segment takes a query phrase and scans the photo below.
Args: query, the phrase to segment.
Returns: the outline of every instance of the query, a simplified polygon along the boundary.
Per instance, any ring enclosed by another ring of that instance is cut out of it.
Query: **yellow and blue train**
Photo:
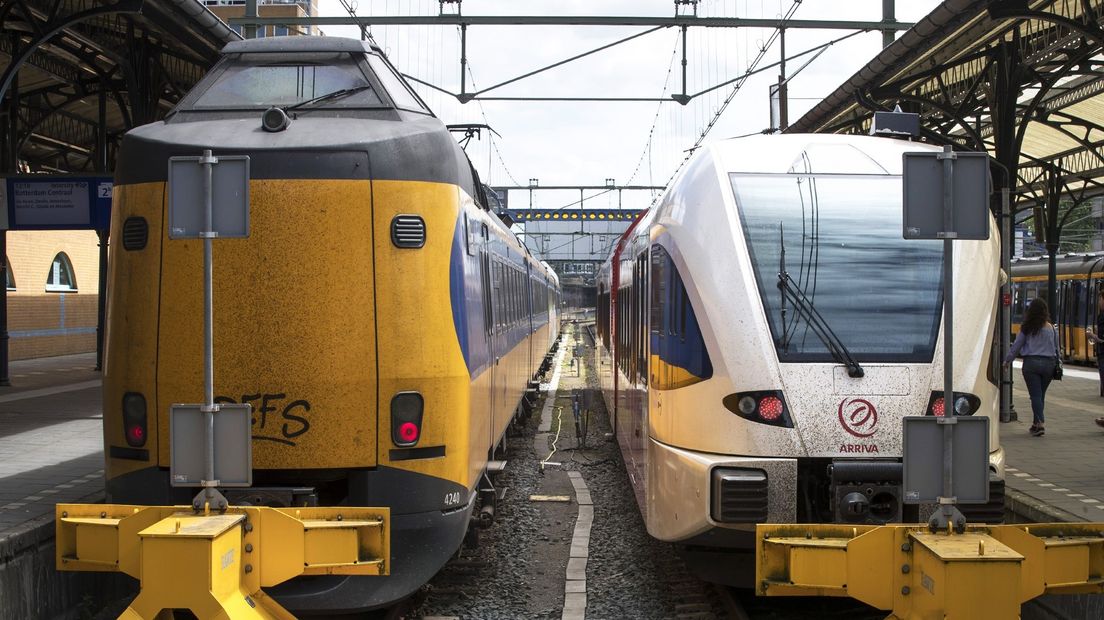
[[[1056,259],[1056,308],[1052,309],[1052,320],[1058,325],[1063,357],[1068,360],[1079,363],[1094,364],[1098,361],[1093,346],[1088,339],[1085,328],[1095,326],[1098,309],[1098,296],[1104,281],[1104,254],[1072,254]],[[1032,299],[1039,297],[1046,299],[1048,295],[1049,267],[1048,257],[1017,259],[1012,262],[1012,327],[1014,332],[1018,333],[1025,309]]]
[[[488,207],[483,187],[463,150],[372,43],[332,37],[287,37],[234,42],[225,47],[221,60],[163,121],[140,127],[125,135],[118,156],[111,237],[107,345],[104,379],[104,433],[108,501],[160,505],[188,503],[194,489],[171,486],[168,412],[172,403],[202,402],[202,242],[168,239],[166,192],[168,159],[213,150],[215,155],[250,156],[250,236],[214,243],[214,361],[217,401],[252,404],[253,488],[226,491],[232,504],[390,507],[392,553],[389,577],[305,576],[270,591],[291,612],[345,612],[382,606],[407,595],[429,579],[458,548],[469,526],[489,461],[558,333],[559,283],[550,266],[535,259]]]

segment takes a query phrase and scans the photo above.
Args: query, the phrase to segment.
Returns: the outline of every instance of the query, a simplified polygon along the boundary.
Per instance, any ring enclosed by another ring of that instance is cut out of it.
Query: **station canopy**
[[[874,111],[901,110],[921,114],[922,137],[929,142],[954,145],[961,150],[986,151],[1014,174],[1013,201],[1041,203],[1057,192],[1075,201],[1104,193],[1104,86],[1104,30],[1101,26],[1104,0],[946,0],[789,128],[791,132],[868,133]],[[1004,179],[994,176],[995,187],[1005,186]]]
[[[224,43],[241,38],[196,0],[0,0],[0,37],[1,99],[13,94],[18,107],[15,120],[7,113],[0,128],[7,172],[78,172],[95,170],[97,163],[110,162],[117,139],[132,127],[160,119],[212,65]],[[18,154],[18,167],[11,162],[12,152]]]

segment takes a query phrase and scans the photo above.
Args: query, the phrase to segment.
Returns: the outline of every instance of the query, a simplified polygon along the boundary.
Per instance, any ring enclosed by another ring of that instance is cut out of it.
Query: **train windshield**
[[[380,107],[384,103],[372,87],[360,63],[349,53],[274,54],[270,53],[239,54],[228,62],[221,71],[212,77],[189,107],[194,110],[260,109],[274,106],[288,106],[338,91],[349,90],[354,92],[348,96],[319,103],[316,107]]]
[[[781,362],[831,362],[834,358],[824,340],[816,335],[807,318],[785,299],[777,284],[783,269],[856,360],[864,362],[931,362],[942,310],[942,244],[938,241],[904,240],[902,234],[901,177],[886,175],[805,174],[731,174],[730,177],[765,311],[778,355]]]

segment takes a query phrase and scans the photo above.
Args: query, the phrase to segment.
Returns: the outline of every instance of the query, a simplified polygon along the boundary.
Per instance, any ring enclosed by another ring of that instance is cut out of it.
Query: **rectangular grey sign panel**
[[[218,412],[214,413],[215,447],[214,473],[220,487],[247,487],[252,485],[252,475],[251,404],[221,404]],[[173,487],[200,487],[205,474],[205,452],[204,415],[199,404],[173,404],[170,409],[170,427],[171,463],[170,480]]]
[[[953,215],[951,231],[945,231],[943,199],[943,160],[937,158],[941,152],[912,152],[903,154],[903,235],[905,239],[943,239],[946,232],[954,232],[957,239],[972,240],[985,240],[989,238],[989,170],[988,153],[957,152],[952,175]]]
[[[218,238],[244,238],[249,236],[249,156],[217,156],[218,163],[212,166],[212,223]],[[169,239],[199,238],[205,227],[205,199],[203,183],[203,168],[198,157],[171,157],[169,161],[168,183]]]
[[[938,423],[940,418],[933,416],[908,416],[903,419],[903,495],[905,504],[935,503],[943,493],[943,464],[944,460],[943,425]],[[952,469],[952,491],[959,504],[986,504],[989,500],[989,418],[965,416],[958,418],[953,428]]]

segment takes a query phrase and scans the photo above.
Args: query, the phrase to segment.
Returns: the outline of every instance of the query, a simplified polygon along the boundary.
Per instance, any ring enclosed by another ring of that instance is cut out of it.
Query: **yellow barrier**
[[[195,514],[190,507],[159,507],[120,505],[60,504],[56,508],[57,570],[122,572],[141,580],[141,592],[119,618],[151,620],[160,617],[163,610],[189,609],[201,620],[218,617],[233,619],[289,619],[293,616],[261,590],[302,574],[388,575],[390,553],[389,508],[310,507],[298,508],[232,507],[222,514]]]
[[[851,526],[834,524],[758,525],[756,534],[757,594],[764,596],[847,596],[891,613],[889,619],[914,620],[925,619],[974,620],[1018,618],[1021,604],[1042,594],[1104,592],[1104,524],[1093,523],[968,526],[963,534],[932,533],[923,525]]]

